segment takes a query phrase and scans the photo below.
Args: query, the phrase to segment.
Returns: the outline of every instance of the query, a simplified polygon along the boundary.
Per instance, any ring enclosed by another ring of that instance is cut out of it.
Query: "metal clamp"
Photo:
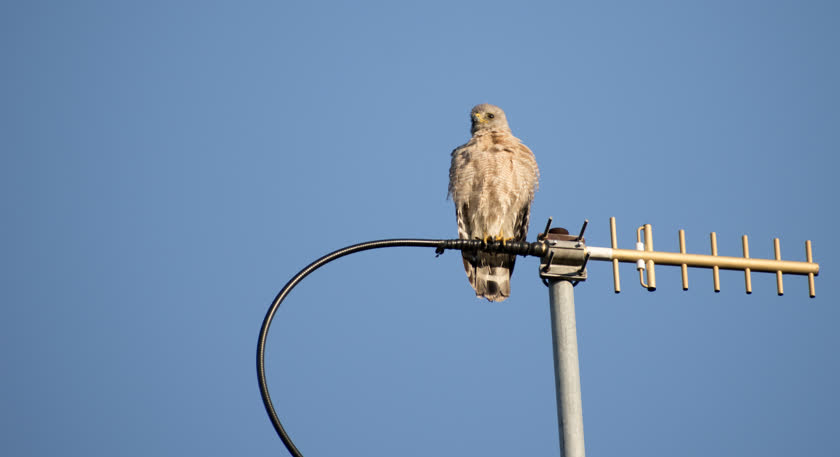
[[[578,282],[586,280],[587,276],[586,265],[590,257],[584,242],[583,233],[587,223],[585,222],[578,236],[569,235],[567,230],[560,228],[554,228],[543,234],[548,247],[548,252],[541,258],[540,271],[540,276],[545,283],[549,279],[562,279],[572,281],[574,285]]]

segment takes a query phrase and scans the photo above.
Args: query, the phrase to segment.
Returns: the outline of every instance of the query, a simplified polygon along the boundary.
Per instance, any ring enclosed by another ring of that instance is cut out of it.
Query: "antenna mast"
[[[779,239],[774,239],[774,259],[750,258],[747,235],[742,236],[743,257],[718,256],[716,232],[710,234],[711,255],[686,253],[684,230],[679,230],[679,252],[654,251],[652,227],[649,223],[637,228],[635,249],[618,249],[615,217],[610,217],[611,248],[585,246],[584,233],[589,221],[585,220],[578,236],[572,236],[563,228],[550,229],[552,218],[548,220],[545,231],[537,238],[547,244],[548,249],[542,257],[540,268],[540,276],[549,288],[552,336],[554,348],[555,377],[561,457],[585,457],[579,365],[573,286],[587,278],[586,265],[589,260],[612,261],[614,292],[621,292],[618,262],[636,263],[641,286],[653,292],[656,288],[655,264],[680,266],[683,290],[688,290],[688,267],[712,269],[714,291],[720,292],[719,269],[744,271],[746,294],[752,293],[751,272],[767,272],[776,274],[778,295],[783,295],[783,274],[808,275],[809,297],[815,297],[814,279],[819,273],[819,264],[813,262],[811,240],[805,242],[806,262],[782,260]]]

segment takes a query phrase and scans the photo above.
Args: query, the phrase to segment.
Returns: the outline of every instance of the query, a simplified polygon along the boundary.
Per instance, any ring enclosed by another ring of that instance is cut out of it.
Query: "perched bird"
[[[486,241],[526,241],[529,222],[530,206],[538,186],[539,171],[533,152],[512,135],[504,112],[499,107],[488,104],[479,104],[471,110],[471,128],[472,138],[465,144],[452,151],[448,192],[454,202],[460,239],[480,239]],[[510,296],[510,277],[513,271],[516,256],[508,254],[464,251],[462,255],[467,276],[478,297],[483,297],[491,301],[501,301]]]

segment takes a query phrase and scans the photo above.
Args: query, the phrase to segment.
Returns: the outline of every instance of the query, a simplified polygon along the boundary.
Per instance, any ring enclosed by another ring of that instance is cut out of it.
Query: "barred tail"
[[[463,263],[470,283],[474,289],[477,297],[483,297],[490,301],[502,301],[510,296],[510,279],[515,261],[515,255],[482,252],[476,253],[463,252]]]

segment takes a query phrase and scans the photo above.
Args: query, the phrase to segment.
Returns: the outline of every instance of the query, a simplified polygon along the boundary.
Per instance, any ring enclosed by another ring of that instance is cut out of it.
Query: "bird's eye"
[[[496,116],[492,113],[488,113],[487,117],[491,119],[492,119]]]

